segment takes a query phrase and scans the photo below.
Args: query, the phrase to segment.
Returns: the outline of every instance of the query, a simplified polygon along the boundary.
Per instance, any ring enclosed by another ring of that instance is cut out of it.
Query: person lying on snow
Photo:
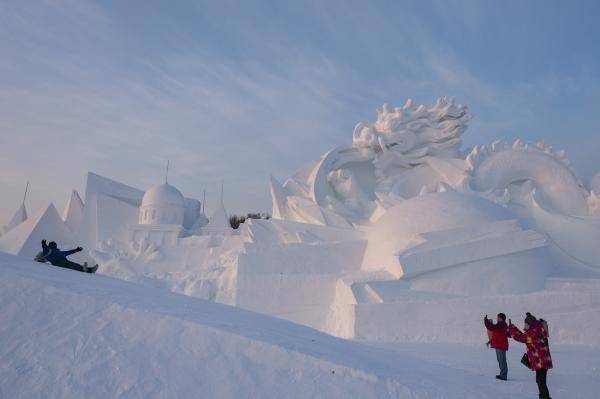
[[[52,241],[47,245],[46,240],[42,240],[42,251],[36,255],[35,260],[42,263],[49,262],[55,266],[62,267],[82,272],[95,273],[98,267],[98,265],[89,268],[86,261],[83,265],[67,260],[67,256],[74,254],[83,250],[82,246],[74,249],[66,251],[61,251],[57,246],[56,242]]]
[[[505,381],[507,380],[508,366],[507,368],[506,353],[509,347],[508,340],[508,327],[506,323],[506,317],[504,313],[499,313],[497,316],[497,321],[495,325],[492,320],[488,319],[487,314],[484,318],[484,324],[486,328],[491,336],[491,346],[495,351],[500,370],[500,374],[495,376],[497,379]]]
[[[521,331],[509,321],[509,332],[514,340],[526,344],[527,351],[528,367],[536,373],[536,382],[538,386],[540,399],[551,399],[546,382],[547,373],[549,369],[553,368],[552,360],[549,348],[547,325],[543,319],[538,320],[527,311],[524,323],[524,332]]]

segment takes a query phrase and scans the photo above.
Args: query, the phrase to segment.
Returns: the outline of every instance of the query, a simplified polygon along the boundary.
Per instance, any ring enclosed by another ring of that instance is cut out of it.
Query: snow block
[[[546,246],[546,240],[544,236],[532,230],[526,230],[485,238],[424,250],[418,246],[411,249],[400,255],[399,261],[403,271],[403,277],[407,278],[448,267],[484,259],[501,256]]]

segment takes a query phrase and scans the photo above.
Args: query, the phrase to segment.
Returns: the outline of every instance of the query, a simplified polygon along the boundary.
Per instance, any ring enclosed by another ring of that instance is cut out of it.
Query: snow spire
[[[222,178],[221,181],[221,182],[220,201],[223,206],[224,204],[224,178]]]
[[[229,216],[225,208],[224,203],[224,179],[221,179],[221,183],[220,202],[209,219],[208,223],[203,229],[204,233],[215,234],[229,234],[232,230],[231,226],[229,222]]]
[[[78,229],[83,219],[83,213],[84,205],[81,199],[77,190],[72,190],[71,194],[62,214],[62,219],[69,229],[74,232],[78,231]]]
[[[26,198],[28,192],[29,182],[30,181],[27,181],[25,190],[22,203],[24,206]]]
[[[25,203],[26,198],[28,190],[29,183],[27,180],[25,191],[22,202],[18,209],[13,215],[8,224],[4,226],[0,229],[0,232],[4,233],[4,234],[11,230],[15,227],[23,222],[28,219],[28,215],[26,210]]]
[[[167,160],[166,170],[165,177],[165,184],[168,184],[168,177],[170,162],[170,160]]]

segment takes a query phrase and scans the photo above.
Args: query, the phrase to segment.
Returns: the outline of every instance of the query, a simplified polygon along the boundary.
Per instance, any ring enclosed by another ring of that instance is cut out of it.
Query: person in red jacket
[[[536,382],[538,386],[540,399],[551,399],[546,381],[547,375],[547,371],[553,367],[548,340],[548,332],[544,323],[542,320],[538,320],[527,311],[526,315],[524,327],[525,332],[521,332],[517,327],[509,323],[509,331],[512,337],[516,341],[525,343],[527,348],[527,355],[531,369],[536,372]]]
[[[506,382],[507,378],[508,368],[506,358],[506,353],[508,350],[508,327],[506,323],[506,317],[504,313],[499,313],[497,316],[497,321],[495,325],[486,315],[484,318],[484,324],[486,328],[491,334],[491,347],[495,350],[500,370],[500,374],[495,377]]]

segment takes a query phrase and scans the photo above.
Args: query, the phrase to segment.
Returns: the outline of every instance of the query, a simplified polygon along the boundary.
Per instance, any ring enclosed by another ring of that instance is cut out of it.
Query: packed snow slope
[[[98,398],[187,398],[191,397],[224,398],[450,398],[526,398],[536,390],[533,383],[514,389],[493,389],[494,380],[478,371],[466,370],[419,358],[411,354],[335,338],[306,327],[244,310],[103,276],[81,273],[28,261],[0,252],[0,398],[58,398],[75,397]]]

